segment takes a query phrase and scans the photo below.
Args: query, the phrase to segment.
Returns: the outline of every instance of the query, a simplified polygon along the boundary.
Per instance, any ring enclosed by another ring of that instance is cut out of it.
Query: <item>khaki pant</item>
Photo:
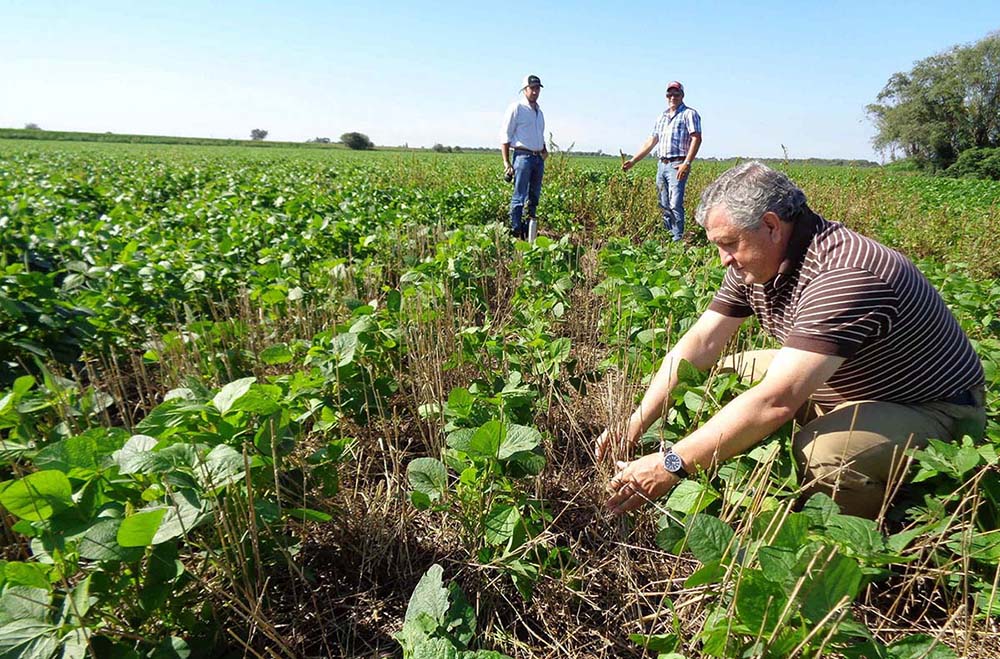
[[[804,487],[803,500],[815,492],[825,492],[837,502],[844,513],[874,519],[882,509],[888,488],[891,494],[900,475],[899,470],[907,448],[923,448],[931,438],[954,442],[965,433],[982,435],[985,425],[984,390],[980,387],[972,393],[977,405],[961,405],[937,401],[918,404],[908,404],[874,401],[847,401],[825,412],[811,401],[807,402],[795,417],[800,426],[793,438],[793,451]],[[756,381],[762,378],[777,350],[758,350],[731,355],[723,360],[722,367]]]

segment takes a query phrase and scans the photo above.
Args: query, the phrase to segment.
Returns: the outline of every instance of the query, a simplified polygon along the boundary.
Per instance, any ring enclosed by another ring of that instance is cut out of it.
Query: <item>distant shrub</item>
[[[349,148],[355,150],[364,150],[375,149],[374,145],[368,136],[362,133],[354,132],[350,132],[342,135],[340,141]]]
[[[268,131],[263,129],[256,128],[251,130],[251,139],[254,141],[261,141],[265,139],[268,135]]]
[[[1000,148],[971,148],[960,153],[958,159],[945,172],[946,176],[960,178],[970,178],[1000,180]]]

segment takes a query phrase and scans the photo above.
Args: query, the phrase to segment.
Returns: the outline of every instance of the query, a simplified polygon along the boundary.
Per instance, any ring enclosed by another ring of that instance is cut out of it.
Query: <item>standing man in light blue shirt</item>
[[[656,180],[664,226],[672,235],[674,241],[681,241],[684,229],[684,192],[691,165],[702,143],[701,122],[698,112],[684,104],[684,87],[679,81],[672,81],[667,86],[666,95],[669,106],[657,120],[652,135],[642,146],[637,154],[622,164],[623,171],[627,171],[644,158],[658,145],[658,164]]]
[[[501,149],[506,179],[513,178],[514,188],[510,204],[510,219],[512,235],[517,238],[527,239],[530,220],[535,219],[535,213],[539,201],[544,170],[544,162],[548,155],[544,137],[545,122],[543,113],[537,102],[542,86],[539,76],[529,75],[523,79],[522,90],[523,98],[508,107],[503,124]],[[527,208],[528,220],[524,219],[525,204]]]

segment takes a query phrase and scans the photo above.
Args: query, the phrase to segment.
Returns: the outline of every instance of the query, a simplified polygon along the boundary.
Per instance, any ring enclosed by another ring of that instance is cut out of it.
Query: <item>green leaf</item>
[[[762,632],[766,635],[770,635],[777,627],[781,614],[787,603],[787,596],[779,585],[769,580],[760,572],[756,570],[744,570],[738,583],[735,601],[739,620],[755,633]]]
[[[889,656],[893,659],[956,659],[955,653],[947,646],[932,637],[922,634],[915,634],[891,643],[888,647]]]
[[[152,544],[159,544],[184,535],[202,523],[208,518],[208,514],[203,503],[193,491],[176,491],[171,494],[172,505],[166,506],[166,512],[152,540]]]
[[[726,573],[726,568],[722,566],[718,561],[713,561],[704,565],[689,576],[684,583],[684,588],[693,588],[707,584],[720,583]]]
[[[796,551],[788,548],[766,546],[759,549],[757,557],[764,575],[769,579],[780,584],[786,583],[796,578],[793,570],[798,562],[798,555]]]
[[[443,568],[435,563],[421,578],[410,597],[403,621],[415,620],[420,614],[425,614],[438,624],[446,622],[446,614],[449,608],[448,591],[443,585]]]
[[[672,652],[676,650],[680,642],[680,640],[676,634],[655,634],[649,635],[632,633],[628,636],[631,641],[641,646],[644,650],[654,652],[663,653]]]
[[[215,396],[212,401],[215,406],[224,417],[235,403],[249,391],[252,384],[256,381],[256,377],[247,377],[226,384]]]
[[[814,528],[819,528],[824,529],[829,521],[833,516],[838,515],[840,511],[839,507],[829,495],[819,492],[812,495],[804,505],[802,511],[810,520]]]
[[[505,434],[505,429],[502,423],[496,420],[490,420],[475,431],[469,442],[468,452],[470,456],[479,457],[496,458]]]
[[[501,442],[498,454],[499,459],[504,460],[510,458],[513,454],[524,451],[531,451],[539,445],[541,441],[541,435],[536,429],[529,427],[516,424],[510,424]]]
[[[146,545],[144,544],[126,548],[119,544],[118,539],[119,530],[124,520],[113,518],[105,518],[94,523],[85,533],[78,547],[81,558],[99,561],[121,561],[126,562],[138,560],[142,553],[141,547]]]
[[[47,591],[51,589],[50,574],[52,567],[35,562],[28,562],[12,561],[3,566],[3,572],[6,582],[11,585],[18,585],[41,589]]]
[[[207,489],[215,489],[237,482],[243,478],[245,465],[243,455],[228,445],[218,444],[210,451],[202,463],[198,465],[197,475],[200,484]]]
[[[489,512],[484,521],[484,531],[486,543],[497,546],[507,543],[511,539],[518,524],[521,520],[521,514],[516,507],[508,505],[497,505]]]
[[[854,600],[861,588],[862,574],[856,561],[845,556],[837,555],[821,567],[821,572],[804,588],[799,597],[802,602],[802,614],[810,621],[816,623],[836,608],[845,604],[842,600],[846,599],[847,604]]]
[[[94,428],[74,437],[50,444],[38,452],[33,462],[37,469],[54,469],[68,473],[74,469],[97,471],[112,463],[111,455],[121,448],[128,437],[127,431],[117,428]]]
[[[719,494],[709,485],[693,479],[686,479],[676,486],[670,494],[665,504],[666,508],[689,515],[702,511],[719,498]]]
[[[38,622],[45,622],[50,620],[53,595],[47,588],[36,588],[24,586],[13,586],[5,589],[0,597],[0,624],[6,624],[20,620],[32,620]]]
[[[699,513],[692,517],[687,526],[687,538],[688,544],[698,560],[705,564],[720,561],[727,552],[735,534],[733,530],[721,520],[711,515]]]
[[[58,628],[48,623],[35,620],[17,620],[0,627],[0,659],[50,659],[58,648],[59,644],[57,638]]]
[[[301,521],[328,522],[333,519],[330,514],[320,511],[308,508],[292,508],[284,510],[286,517]]]
[[[117,533],[117,543],[124,547],[142,547],[149,546],[152,542],[166,513],[165,507],[141,512],[127,517],[122,521]]]
[[[881,552],[885,549],[884,541],[874,521],[851,516],[838,514],[832,517],[827,524],[827,535],[838,543],[846,553],[863,557],[871,557]]]
[[[72,506],[72,490],[69,480],[63,472],[56,470],[44,470],[32,473],[12,483],[0,493],[0,503],[11,513],[19,518],[31,521],[39,521],[51,517],[54,513]]]
[[[188,659],[191,653],[191,649],[183,639],[171,636],[167,638],[156,647],[152,654],[149,655],[149,659]]]
[[[112,457],[119,466],[119,470],[123,474],[145,473],[156,459],[152,452],[158,443],[156,439],[147,435],[138,434],[131,437],[120,450],[115,452]]]
[[[412,460],[407,467],[407,478],[410,485],[415,491],[425,495],[432,501],[437,501],[443,496],[447,489],[447,469],[441,461],[431,457],[422,457]]]

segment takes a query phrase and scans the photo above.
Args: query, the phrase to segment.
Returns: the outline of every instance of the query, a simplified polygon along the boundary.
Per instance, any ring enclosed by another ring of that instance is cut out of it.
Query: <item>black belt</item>
[[[945,398],[941,401],[951,404],[970,406],[976,406],[977,404],[974,396],[971,390],[964,390]]]
[[[676,156],[674,157],[660,158],[660,161],[666,163],[670,163],[674,162],[683,161],[686,159],[686,156]]]
[[[542,156],[543,150],[536,151],[523,148],[519,147],[515,147],[514,150],[526,153],[537,156]]]

